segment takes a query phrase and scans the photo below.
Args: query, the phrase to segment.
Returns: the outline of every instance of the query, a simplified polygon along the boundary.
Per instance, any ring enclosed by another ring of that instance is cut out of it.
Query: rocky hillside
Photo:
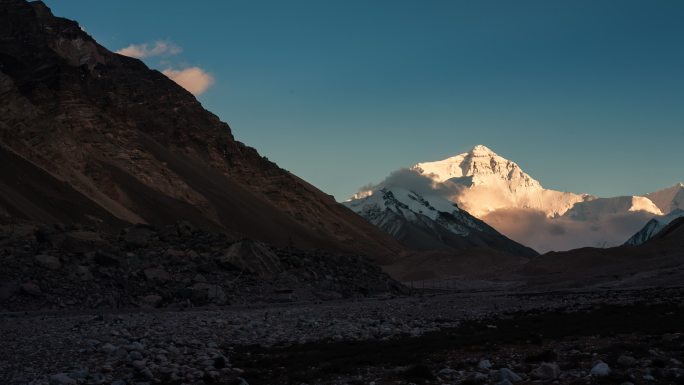
[[[18,224],[0,226],[0,262],[3,267],[0,277],[0,310],[22,310],[103,309],[149,307],[181,308],[208,305],[230,305],[339,299],[400,292],[403,288],[368,259],[360,256],[299,250],[294,248],[273,248],[263,243],[246,239],[234,242],[222,234],[212,234],[199,230],[186,221],[158,229],[147,225],[137,225],[126,229],[117,235],[98,232],[91,228]]]
[[[245,236],[283,247],[292,244],[303,248],[355,252],[372,255],[384,263],[401,251],[401,247],[393,240],[319,190],[269,161],[255,150],[234,139],[228,125],[202,107],[195,97],[159,72],[148,68],[139,60],[115,54],[100,45],[73,21],[53,16],[44,3],[19,0],[1,0],[0,8],[0,158],[13,166],[0,171],[0,215],[46,223],[87,223],[100,227],[120,228],[133,222],[161,226],[185,219],[207,229],[222,231],[235,239]]]

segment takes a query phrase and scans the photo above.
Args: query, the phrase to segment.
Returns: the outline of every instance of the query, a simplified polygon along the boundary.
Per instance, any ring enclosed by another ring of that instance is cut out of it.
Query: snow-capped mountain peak
[[[562,215],[576,203],[591,199],[590,195],[568,193],[544,189],[539,182],[526,173],[514,162],[502,157],[484,145],[477,145],[467,152],[439,161],[418,163],[410,169],[430,178],[436,182],[460,186],[461,190],[454,198],[458,204],[473,215],[481,217],[492,211],[509,207],[540,210],[550,217]]]
[[[453,179],[457,183],[463,184],[480,185],[504,182],[510,190],[516,190],[520,188],[542,188],[539,183],[523,171],[516,163],[502,157],[484,145],[476,145],[468,152],[456,155],[440,161],[426,162],[416,164],[411,169],[431,178],[436,181],[441,182]]]
[[[475,156],[499,156],[495,153],[490,149],[484,145],[477,145],[473,147],[473,149],[469,152],[471,153]]]

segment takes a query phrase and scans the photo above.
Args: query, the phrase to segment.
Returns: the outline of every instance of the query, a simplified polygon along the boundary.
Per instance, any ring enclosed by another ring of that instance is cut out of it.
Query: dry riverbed
[[[101,313],[4,313],[0,319],[0,336],[3,348],[0,352],[0,381],[4,384],[327,384],[406,384],[410,383],[453,384],[563,383],[570,384],[600,383],[667,384],[684,383],[684,335],[684,289],[652,289],[644,290],[538,294],[465,293],[254,307],[236,307]]]

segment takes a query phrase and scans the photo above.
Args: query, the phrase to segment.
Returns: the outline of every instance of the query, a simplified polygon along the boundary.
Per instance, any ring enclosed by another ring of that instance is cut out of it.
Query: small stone
[[[70,377],[65,373],[60,373],[54,375],[50,377],[50,385],[75,385],[78,383],[74,379]]]
[[[136,226],[129,229],[128,230],[124,237],[124,240],[129,247],[134,248],[140,248],[148,246],[152,242],[156,239],[156,235],[154,231],[150,228],[145,226]]]
[[[478,372],[473,372],[469,374],[468,374],[466,378],[466,382],[473,384],[482,384],[486,383],[489,379],[490,378],[486,375],[482,373]]]
[[[226,359],[222,356],[221,356],[214,358],[213,367],[214,367],[218,369],[221,369],[226,367],[227,365]]]
[[[619,357],[617,361],[618,365],[619,365],[626,368],[632,367],[636,364],[637,360],[634,357],[627,355],[624,355],[624,354]]]
[[[148,379],[153,379],[154,377],[154,376],[150,369],[146,367],[141,370],[140,371],[141,376]]]
[[[116,380],[111,382],[111,385],[127,385],[126,381],[122,380]]]
[[[480,361],[479,360],[478,367],[480,369],[486,370],[491,368],[492,366],[491,362],[489,360],[485,359]]]
[[[540,366],[533,370],[530,374],[533,378],[541,380],[552,380],[558,378],[561,372],[559,366],[555,363],[542,363]]]
[[[511,370],[507,368],[501,368],[498,372],[499,380],[503,382],[504,381],[508,381],[513,383],[521,381],[522,379],[521,377]]]
[[[195,275],[193,279],[194,282],[205,283],[207,282],[207,280],[205,276],[199,273]]]
[[[88,266],[79,265],[76,269],[76,273],[79,278],[84,281],[92,280],[93,276]]]
[[[513,385],[512,382],[506,379],[496,383],[496,385]]]
[[[165,270],[161,268],[149,268],[144,270],[144,274],[147,280],[158,283],[164,283],[170,280],[171,278],[170,274]]]
[[[20,286],[15,282],[11,282],[0,285],[0,303],[6,301],[12,297],[20,290]]]
[[[140,351],[144,350],[145,346],[139,342],[135,341],[126,346],[126,348],[128,351],[132,351],[137,350],[135,351]]]
[[[108,354],[114,353],[118,348],[108,342],[106,344],[102,345],[103,346],[99,349]]]
[[[451,368],[442,368],[438,373],[439,376],[452,376],[455,374],[459,372]]]
[[[156,294],[151,294],[144,296],[140,297],[140,305],[143,307],[151,308],[155,308],[157,307],[162,303],[163,299],[160,295]]]
[[[653,381],[655,380],[654,376],[650,375],[651,374],[646,374],[645,376],[644,374],[642,378],[647,381]]]
[[[57,270],[61,268],[61,263],[59,259],[53,256],[42,254],[34,256],[35,261],[41,266],[48,269],[53,270]]]
[[[128,357],[130,361],[138,361],[143,359],[143,357],[141,353],[137,351],[131,351],[130,353],[129,351]]]
[[[599,362],[591,369],[590,374],[595,377],[605,377],[609,375],[610,375],[611,371],[610,367],[605,363],[603,362]]]
[[[21,285],[21,290],[27,294],[35,296],[39,296],[42,295],[42,291],[38,285],[32,282],[27,282]]]

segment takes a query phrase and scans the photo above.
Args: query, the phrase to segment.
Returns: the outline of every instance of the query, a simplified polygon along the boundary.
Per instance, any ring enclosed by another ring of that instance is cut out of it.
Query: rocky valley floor
[[[511,383],[610,384],[684,384],[684,288],[610,291],[509,294],[501,293],[462,293],[272,305],[118,311],[5,312],[0,320],[0,382],[4,384],[307,384],[507,384]]]

